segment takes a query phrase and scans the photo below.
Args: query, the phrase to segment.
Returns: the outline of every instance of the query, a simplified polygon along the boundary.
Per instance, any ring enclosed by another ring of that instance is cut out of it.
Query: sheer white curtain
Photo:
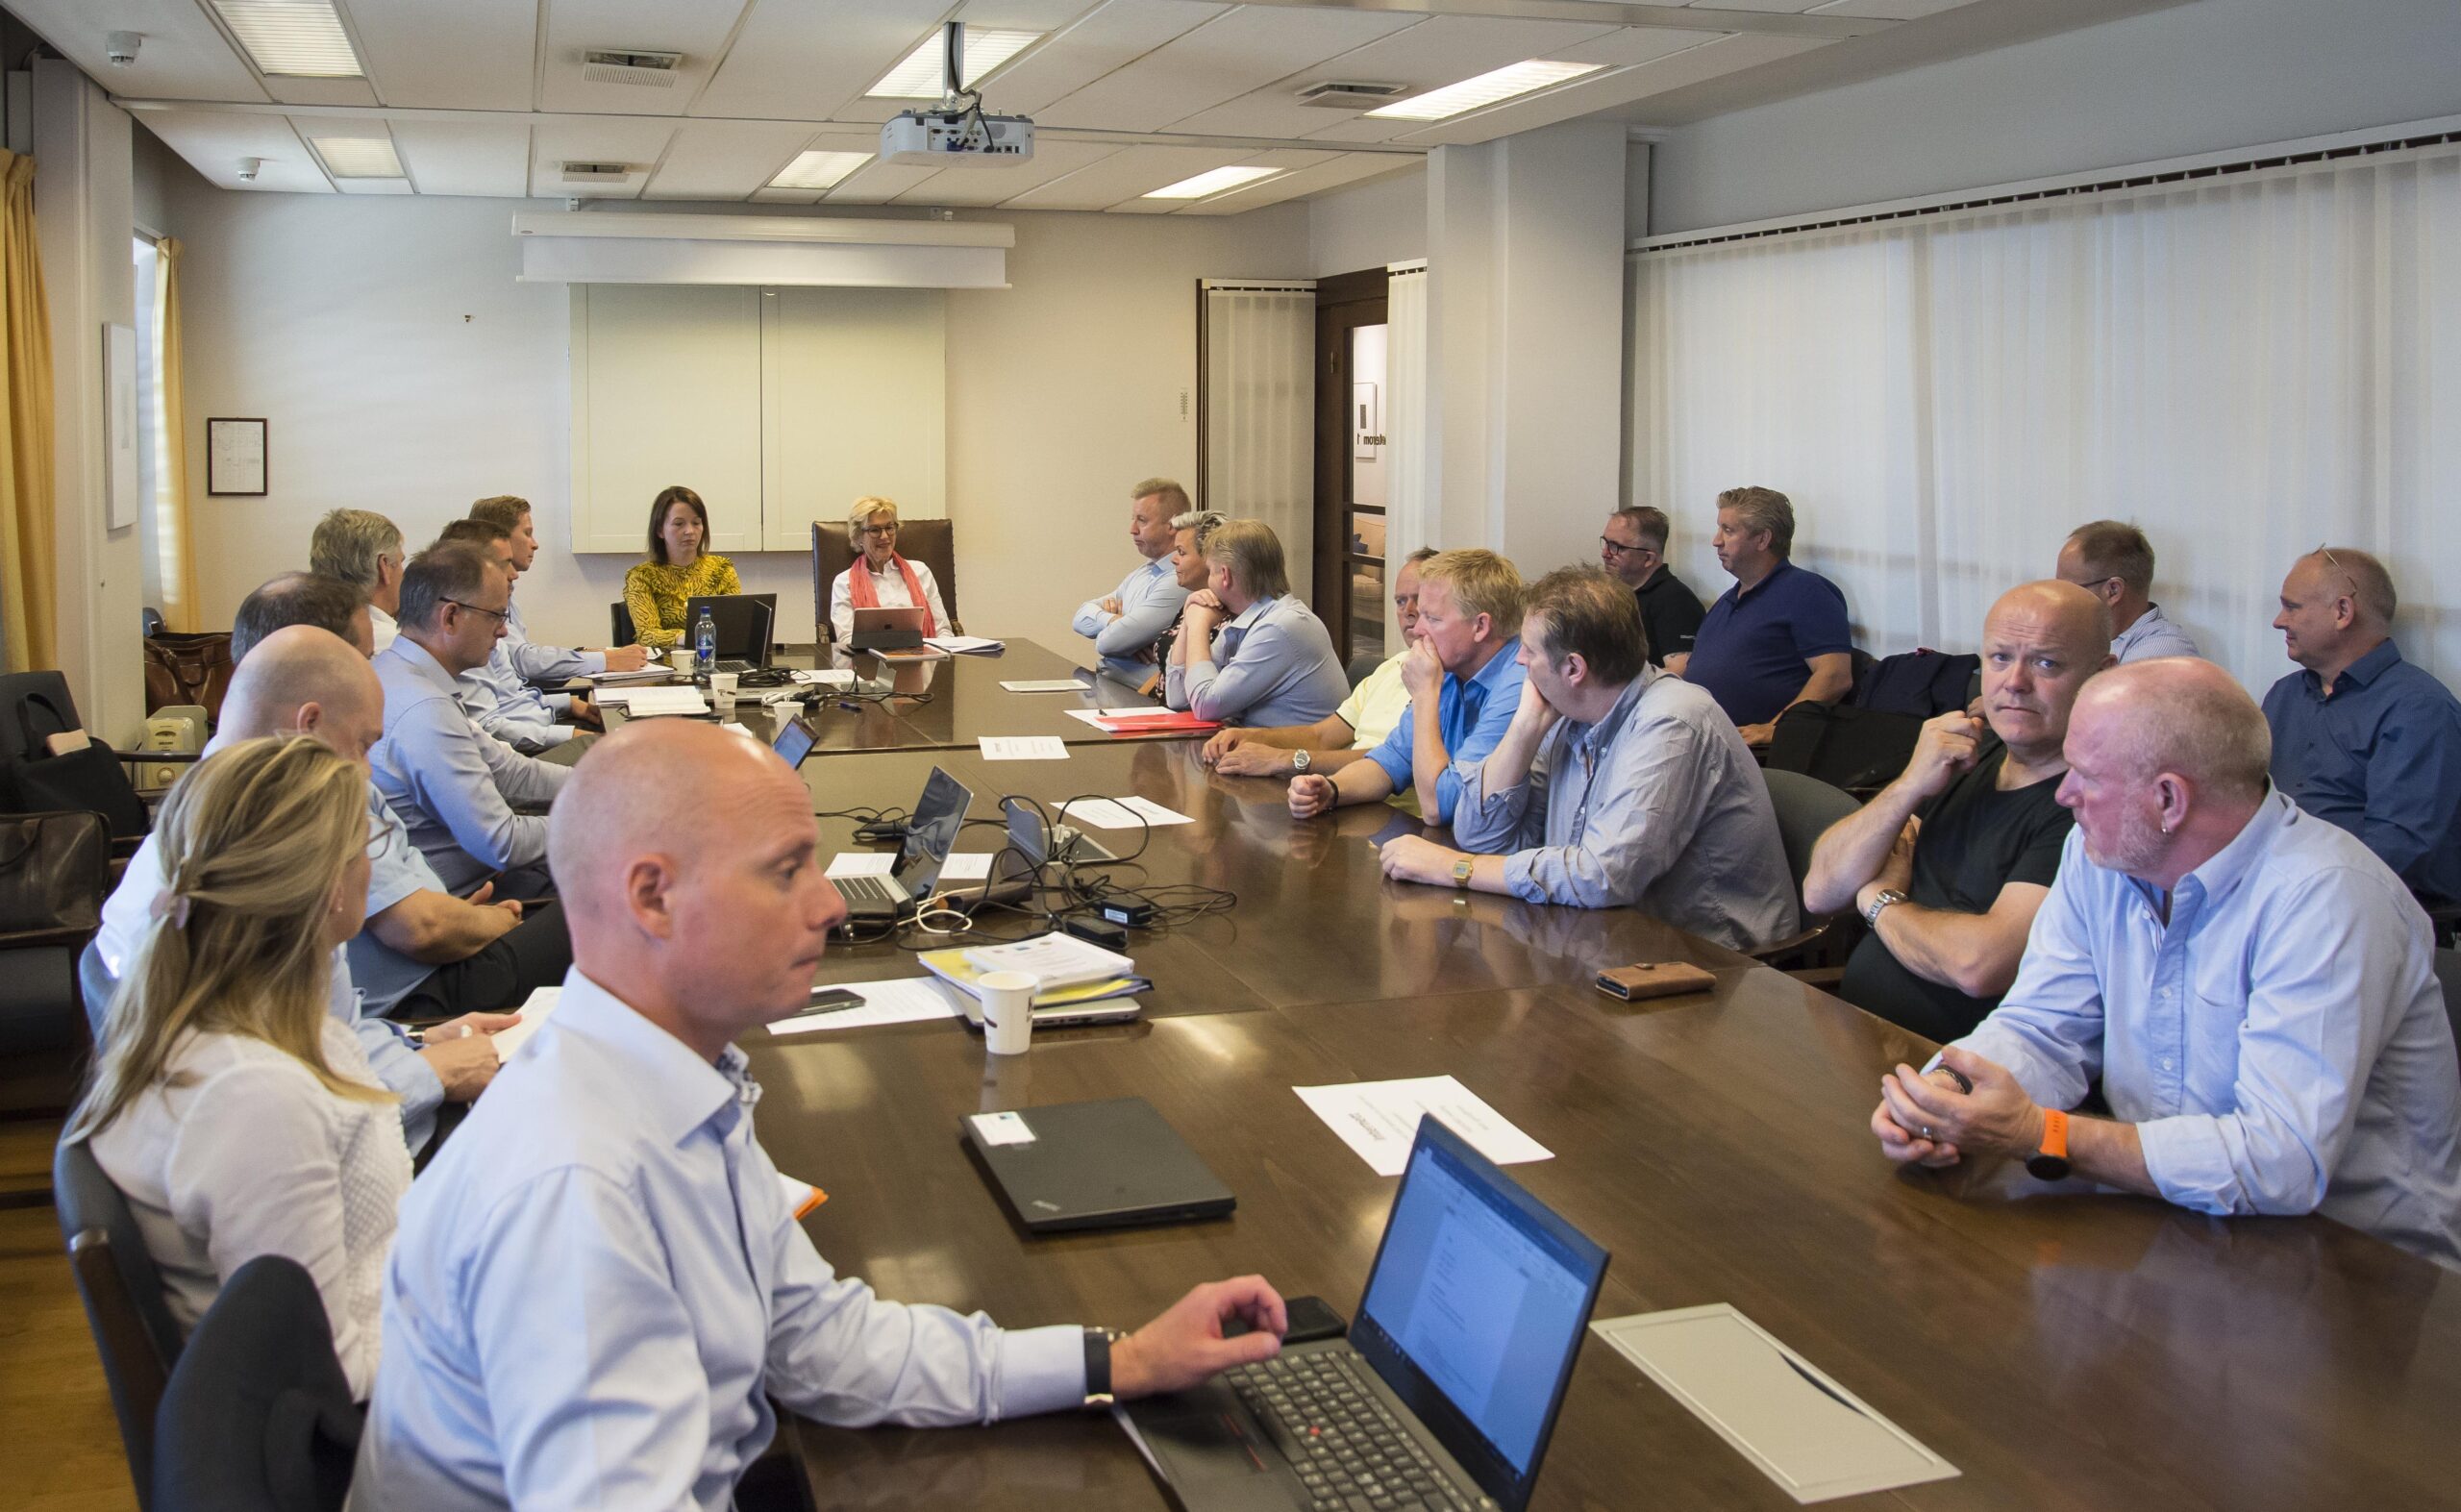
[[[1410,552],[1433,543],[1427,442],[1427,263],[1422,260],[1388,265],[1387,404],[1385,411],[1388,467],[1385,557],[1388,585]],[[1402,642],[1388,606],[1386,645],[1398,648]]]
[[[1315,300],[1312,282],[1207,281],[1204,283],[1204,360],[1205,469],[1199,505],[1232,516],[1261,519],[1272,526],[1283,545],[1290,582],[1304,598],[1312,585]]]
[[[2377,551],[2392,566],[2404,605],[2396,629],[2405,656],[2451,681],[2461,678],[2461,150],[2445,146],[1867,227],[1641,255],[1633,265],[1632,496],[1676,515],[1678,570],[1706,594],[1726,587],[1706,541],[1715,492],[1745,482],[1784,489],[1798,506],[1797,559],[1840,581],[1869,650],[1972,649],[1987,604],[2009,583],[2050,574],[2059,542],[2076,524],[2104,516],[2137,521],[2157,546],[2156,601],[2255,692],[2290,669],[2270,621],[2290,561],[2324,539]]]

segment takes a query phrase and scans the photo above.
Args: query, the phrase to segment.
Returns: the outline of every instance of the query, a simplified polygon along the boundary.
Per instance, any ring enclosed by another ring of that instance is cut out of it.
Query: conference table
[[[1370,842],[1418,824],[1381,805],[1292,821],[1277,781],[1220,778],[1187,740],[1074,743],[1065,761],[986,761],[970,744],[814,755],[802,769],[819,813],[911,805],[935,764],[969,785],[981,819],[1004,797],[1142,796],[1191,819],[1153,830],[1132,868],[1148,881],[1230,889],[1236,905],[1131,946],[1155,986],[1140,1023],[1044,1032],[1023,1057],[994,1057],[956,1020],[750,1038],[761,1139],[781,1168],[831,1194],[805,1224],[824,1256],[891,1298],[983,1310],[1006,1324],[1141,1324],[1198,1281],[1252,1272],[1353,1316],[1395,1192],[1292,1092],[1293,1087],[1451,1074],[1554,1154],[1506,1171],[1611,1253],[1598,1318],[1728,1302],[1960,1471],[1953,1477],[1840,1500],[1847,1507],[2277,1508],[2443,1505],[2461,1494],[2461,1277],[2325,1219],[2219,1220],[2071,1182],[2048,1187],[2003,1161],[1903,1173],[1883,1160],[1866,1128],[1883,1071],[1932,1047],[1816,989],[1629,910],[1581,911],[1384,880]],[[1238,1197],[1227,1220],[1032,1239],[1013,1227],[958,1142],[966,1115],[1125,1095],[1146,1097]],[[1155,1507],[1168,1504],[1127,1437],[1101,1414],[1062,1414],[972,1429],[840,1429],[798,1420],[783,1430],[821,1506]],[[1532,1507],[1786,1508],[1794,1499],[1611,1348],[1585,1339]],[[1627,1004],[1586,985],[1599,967],[1683,959],[1712,972],[1711,990]],[[913,949],[882,942],[831,949],[824,981],[914,976]],[[952,709],[949,730],[1018,734],[989,696]],[[823,852],[853,848],[851,818],[823,817]],[[993,910],[984,930],[1019,935],[1032,921]],[[958,849],[991,850],[996,832],[978,826]],[[1125,853],[1134,832],[1096,831]]]

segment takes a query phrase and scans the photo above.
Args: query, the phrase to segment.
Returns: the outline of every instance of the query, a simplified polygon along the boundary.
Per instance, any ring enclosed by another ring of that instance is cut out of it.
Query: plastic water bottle
[[[705,605],[695,625],[696,671],[705,677],[714,669],[716,637],[714,622],[708,609]]]

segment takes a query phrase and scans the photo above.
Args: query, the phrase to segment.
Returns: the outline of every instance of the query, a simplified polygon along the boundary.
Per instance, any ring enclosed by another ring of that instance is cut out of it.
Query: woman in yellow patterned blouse
[[[637,644],[661,651],[685,643],[690,631],[683,622],[688,601],[695,596],[733,595],[742,592],[735,568],[727,558],[702,552],[709,534],[707,508],[692,489],[676,484],[661,491],[655,500],[649,525],[648,545],[650,559],[631,568],[626,578],[625,596]]]

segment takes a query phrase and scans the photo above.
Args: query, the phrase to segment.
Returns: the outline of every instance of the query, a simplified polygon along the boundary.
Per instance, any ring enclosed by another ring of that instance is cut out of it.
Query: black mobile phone
[[[840,1010],[862,1005],[865,1000],[858,994],[844,988],[814,989],[807,1006],[789,1016],[797,1018]]]

